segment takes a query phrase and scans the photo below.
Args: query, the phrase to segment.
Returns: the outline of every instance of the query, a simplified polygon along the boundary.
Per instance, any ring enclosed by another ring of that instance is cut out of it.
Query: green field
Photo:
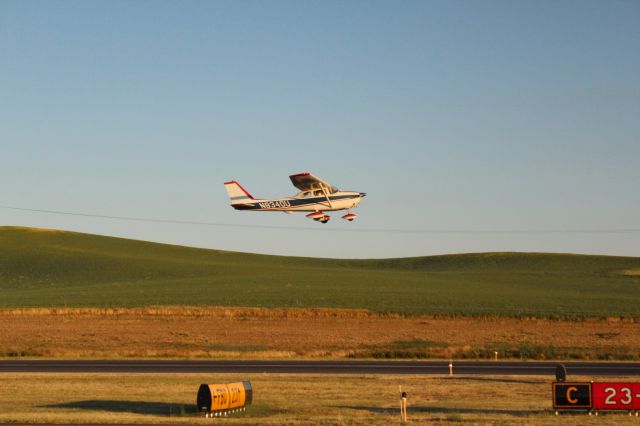
[[[559,254],[515,253],[486,253],[375,260],[342,260],[260,255],[191,248],[69,232],[38,230],[28,228],[0,227],[0,307],[132,307],[158,305],[292,307],[365,308],[373,311],[412,314],[537,316],[567,318],[591,316],[640,318],[640,258]]]

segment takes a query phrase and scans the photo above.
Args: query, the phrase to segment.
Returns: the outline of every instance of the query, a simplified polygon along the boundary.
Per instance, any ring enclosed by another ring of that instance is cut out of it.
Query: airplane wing
[[[302,191],[317,190],[321,190],[325,191],[329,193],[333,193],[338,191],[338,189],[319,178],[307,172],[308,173],[302,173],[291,175],[290,178],[292,182],[295,187]]]

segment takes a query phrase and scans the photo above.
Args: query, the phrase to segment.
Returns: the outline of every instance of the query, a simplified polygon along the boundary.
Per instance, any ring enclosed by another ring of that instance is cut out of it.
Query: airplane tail
[[[254,199],[238,182],[234,181],[224,182],[225,190],[226,188],[227,192],[232,205],[237,204],[241,204],[248,201]]]

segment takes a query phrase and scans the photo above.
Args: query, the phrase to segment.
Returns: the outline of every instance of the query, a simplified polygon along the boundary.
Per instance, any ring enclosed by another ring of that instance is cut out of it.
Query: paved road
[[[448,361],[227,361],[135,360],[0,360],[0,372],[84,372],[101,373],[116,372],[139,373],[294,373],[319,374],[449,374]],[[454,374],[517,375],[554,375],[557,362],[453,362]],[[606,376],[640,376],[640,363],[606,362],[564,362],[569,375]]]

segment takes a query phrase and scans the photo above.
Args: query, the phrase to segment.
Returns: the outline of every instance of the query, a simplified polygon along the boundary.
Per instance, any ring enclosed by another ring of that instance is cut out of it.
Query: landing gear
[[[357,218],[357,215],[349,212],[343,216],[342,215],[342,219],[349,220],[347,221],[352,221]]]
[[[320,221],[325,217],[324,213],[323,213],[319,211],[315,211],[306,215],[306,217],[312,219],[316,221]]]
[[[320,211],[316,211],[306,215],[306,217],[307,217],[314,220],[315,221],[323,223],[327,223],[330,219],[330,216],[327,215]]]

